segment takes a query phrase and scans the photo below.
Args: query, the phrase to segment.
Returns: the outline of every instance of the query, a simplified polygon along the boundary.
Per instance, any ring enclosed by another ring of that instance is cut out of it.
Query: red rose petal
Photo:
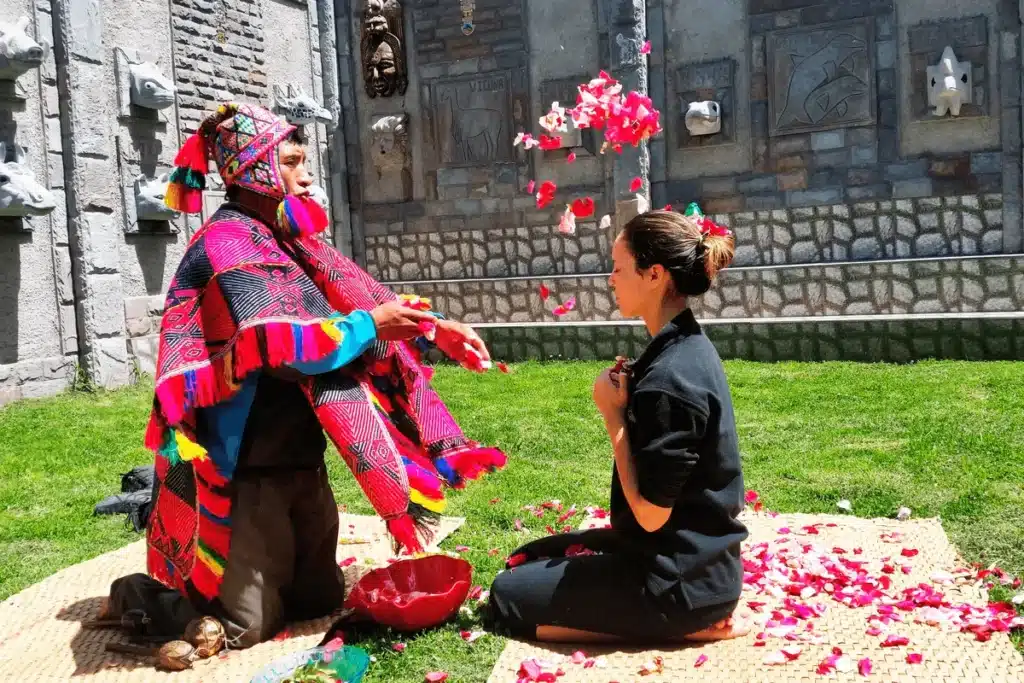
[[[550,291],[548,287],[543,284],[540,284],[538,289],[540,297],[542,301],[546,301],[550,296]]]
[[[643,186],[643,182],[642,178],[638,177],[634,177],[630,185],[630,191],[635,193],[639,191]]]
[[[402,642],[397,642],[392,645],[393,650],[400,653],[405,651],[406,647],[406,644]]]
[[[858,669],[859,673],[863,676],[869,676],[872,671],[872,661],[868,658],[863,658],[858,663]]]
[[[504,374],[509,374],[511,371],[508,365],[504,362],[498,361],[495,366]]]
[[[577,156],[574,152],[570,152],[567,156],[567,163],[572,163],[576,160]]]
[[[353,564],[357,561],[357,557],[349,557],[339,561],[338,565],[341,569],[349,566]]]
[[[595,204],[593,199],[589,197],[573,200],[571,207],[571,212],[578,218],[586,218],[594,215],[595,211]]]
[[[445,672],[430,672],[425,675],[425,681],[428,683],[442,683],[448,679],[449,674]]]
[[[919,552],[917,549],[903,548],[901,551],[901,555],[904,557],[911,558],[917,556]]]
[[[891,633],[880,645],[884,648],[905,646],[909,644],[909,638],[905,636],[899,636]]]

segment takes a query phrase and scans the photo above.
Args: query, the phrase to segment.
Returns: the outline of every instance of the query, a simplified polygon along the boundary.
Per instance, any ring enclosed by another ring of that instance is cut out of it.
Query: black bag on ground
[[[142,490],[151,490],[155,479],[155,469],[153,465],[135,467],[129,472],[122,475],[121,484],[121,490],[124,494]]]
[[[104,515],[127,514],[126,526],[132,526],[137,533],[143,531],[146,527],[152,504],[153,485],[155,472],[153,466],[140,466],[122,475],[122,493],[110,496],[98,503],[94,509],[94,515]]]

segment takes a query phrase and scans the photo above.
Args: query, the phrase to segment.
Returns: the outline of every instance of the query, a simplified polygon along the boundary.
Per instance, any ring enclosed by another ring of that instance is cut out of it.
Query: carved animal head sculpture
[[[159,67],[153,62],[148,61],[129,64],[130,100],[132,104],[146,109],[161,110],[173,105],[175,100],[176,88],[173,82],[162,74]]]
[[[312,199],[321,205],[324,210],[329,213],[329,202],[327,194],[323,187],[317,184],[314,184],[308,188]]]
[[[8,147],[6,143],[0,141],[0,216],[14,216],[19,217],[47,215],[55,209],[56,203],[52,193],[37,181],[32,170],[26,162],[26,149],[14,144],[15,160],[11,162],[6,162]]]
[[[703,101],[699,102],[690,102],[684,118],[684,122],[689,133],[694,136],[702,136],[715,134],[721,132],[721,107],[719,103],[714,101]]]
[[[374,164],[378,166],[394,165],[403,166],[408,135],[407,122],[408,116],[404,114],[382,116],[371,124],[372,144],[372,152]]]
[[[938,64],[927,68],[928,89],[928,104],[933,107],[935,116],[944,116],[948,113],[959,117],[962,104],[970,104],[973,89],[972,78],[972,67],[970,62],[959,62],[951,46],[946,46]]]
[[[164,174],[155,178],[149,178],[144,174],[137,177],[134,184],[134,195],[137,220],[167,221],[176,218],[179,214],[167,206],[164,201],[169,179],[169,174]]]
[[[38,42],[27,34],[30,22],[29,17],[24,16],[14,23],[0,22],[0,80],[13,80],[32,69],[38,68],[44,60],[48,52],[48,44]]]
[[[274,97],[274,108],[277,113],[284,115],[288,122],[294,125],[301,126],[319,123],[331,126],[334,122],[334,118],[331,112],[319,104],[312,95],[306,93],[301,86],[294,86],[289,84],[286,91],[276,84],[273,89]]]

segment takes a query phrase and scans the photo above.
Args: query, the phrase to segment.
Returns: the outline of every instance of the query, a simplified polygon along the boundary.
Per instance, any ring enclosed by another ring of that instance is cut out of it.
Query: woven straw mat
[[[0,682],[55,681],[78,681],[96,683],[171,681],[175,683],[212,682],[247,683],[258,670],[278,657],[317,646],[333,621],[331,617],[287,626],[286,637],[195,663],[193,669],[175,674],[154,670],[154,660],[105,652],[105,643],[113,641],[127,642],[126,636],[116,629],[83,630],[81,622],[97,617],[113,579],[145,570],[145,541],[139,541],[63,570],[0,604]],[[341,513],[338,560],[356,556],[357,561],[345,568],[346,588],[350,588],[371,568],[385,564],[392,554],[385,526],[379,518]],[[438,544],[462,525],[462,518],[442,518],[429,550],[435,550]]]
[[[673,683],[680,681],[727,681],[731,683],[796,683],[824,681],[868,681],[910,683],[1024,683],[1024,657],[1017,653],[1006,634],[995,634],[988,643],[977,642],[973,636],[912,623],[892,625],[890,632],[910,637],[909,647],[880,648],[882,638],[867,636],[867,618],[873,608],[851,609],[826,598],[827,612],[815,621],[815,630],[824,635],[824,645],[796,644],[804,648],[798,659],[777,667],[764,664],[764,657],[790,643],[770,637],[766,647],[753,647],[757,626],[744,638],[710,644],[696,643],[663,650],[636,650],[611,647],[542,645],[509,641],[487,683],[514,683],[522,661],[529,658],[560,663],[565,673],[558,683],[605,683],[614,682]],[[935,570],[949,571],[963,564],[935,518],[903,522],[817,515],[781,515],[775,518],[747,513],[742,518],[751,533],[748,544],[778,539],[777,528],[788,527],[794,530],[814,523],[835,524],[832,528],[822,526],[818,535],[799,539],[822,547],[863,548],[863,554],[856,559],[880,562],[882,558],[892,556],[897,564],[910,564],[913,572],[907,576],[898,571],[893,576],[893,592],[928,581]],[[856,661],[870,657],[874,668],[866,679],[856,672],[818,675],[815,668],[837,647]],[[961,585],[939,587],[951,603],[987,604],[984,587]],[[581,649],[590,657],[603,657],[605,666],[588,668],[567,661],[574,651]],[[659,655],[663,658],[663,674],[640,675],[642,667]],[[918,548],[919,554],[911,560],[899,561],[901,547]],[[904,535],[898,544],[883,542],[882,533],[899,531]],[[745,599],[767,602],[766,613],[776,604],[770,597],[745,594]],[[922,653],[924,662],[916,665],[906,664],[907,652]],[[880,564],[867,565],[872,575],[879,575]],[[697,669],[695,663],[702,653],[708,660]]]

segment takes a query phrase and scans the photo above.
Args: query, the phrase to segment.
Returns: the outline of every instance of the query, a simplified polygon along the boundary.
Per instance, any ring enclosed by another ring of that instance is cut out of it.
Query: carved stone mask
[[[26,162],[26,149],[15,144],[15,162],[5,162],[8,148],[6,143],[0,141],[0,216],[15,216],[19,217],[47,215],[55,209],[57,203],[51,192],[36,180],[32,171]]]
[[[134,193],[136,208],[136,215],[138,220],[148,220],[165,221],[175,219],[179,214],[171,209],[165,204],[164,200],[169,180],[169,174],[164,174],[156,178],[149,178],[144,175],[138,176],[135,181]]]
[[[176,88],[172,81],[163,75],[157,65],[152,62],[144,62],[129,65],[130,93],[131,104],[144,108],[156,110],[162,110],[174,104]]]
[[[374,155],[378,157],[385,157],[391,154],[397,145],[404,142],[407,133],[406,122],[407,116],[403,114],[384,116],[376,120],[371,126],[371,130],[373,141]]]
[[[39,43],[27,34],[30,22],[29,17],[23,16],[16,22],[12,24],[0,22],[0,80],[13,80],[30,70],[40,67],[48,52],[48,47],[45,43]]]
[[[367,35],[380,39],[387,33],[389,28],[387,19],[383,13],[383,0],[368,0],[366,10],[366,16],[364,24],[364,29]]]
[[[366,80],[377,96],[387,97],[393,94],[397,87],[397,78],[398,72],[395,53],[388,41],[382,41],[370,59],[367,68]]]

